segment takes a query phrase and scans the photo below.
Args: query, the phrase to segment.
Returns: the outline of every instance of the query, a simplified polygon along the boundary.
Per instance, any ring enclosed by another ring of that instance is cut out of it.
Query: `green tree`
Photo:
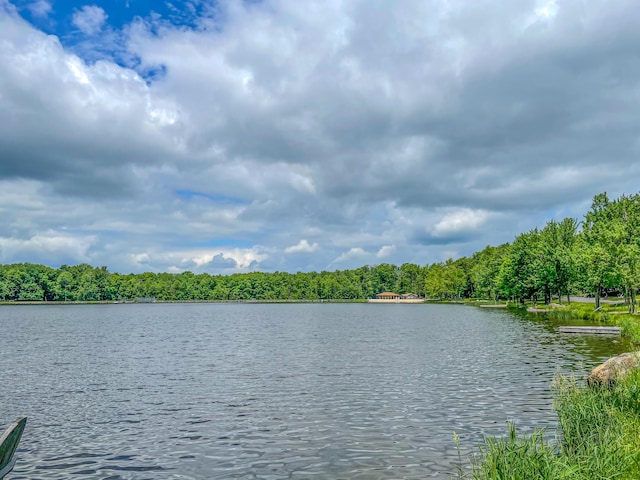
[[[74,281],[74,279],[70,272],[66,271],[59,272],[56,282],[56,298],[64,301],[71,300],[76,300],[73,296],[72,288]]]
[[[537,300],[540,293],[544,291],[544,281],[542,277],[540,241],[540,233],[536,228],[531,231],[517,236],[502,263],[498,276],[498,285],[508,296],[517,299],[522,303],[527,299]]]
[[[614,288],[621,283],[620,272],[618,267],[619,255],[617,238],[620,229],[614,226],[615,221],[612,205],[606,194],[602,193],[594,197],[591,209],[585,216],[582,232],[578,239],[575,258],[581,282],[588,292],[595,295],[596,308],[600,308],[600,297],[610,288]]]
[[[504,244],[497,247],[489,246],[485,247],[482,251],[475,253],[472,257],[474,261],[471,271],[471,277],[474,287],[475,292],[478,296],[491,299],[497,301],[502,297],[508,297],[509,295],[500,289],[499,278],[500,269],[505,257],[508,253],[510,248],[510,244]]]

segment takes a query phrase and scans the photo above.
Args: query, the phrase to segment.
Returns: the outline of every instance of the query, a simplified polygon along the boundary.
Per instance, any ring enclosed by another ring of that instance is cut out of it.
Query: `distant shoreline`
[[[287,299],[267,300],[269,299],[253,300],[157,300],[151,302],[121,301],[0,301],[0,306],[7,306],[34,305],[38,306],[43,305],[124,305],[175,304],[226,304],[230,303],[239,304],[289,304],[312,303],[367,303],[367,299]]]
[[[420,304],[428,302],[426,299],[403,299],[399,298],[397,299],[367,299],[366,302],[369,303],[379,303],[394,304],[398,303],[403,304]]]

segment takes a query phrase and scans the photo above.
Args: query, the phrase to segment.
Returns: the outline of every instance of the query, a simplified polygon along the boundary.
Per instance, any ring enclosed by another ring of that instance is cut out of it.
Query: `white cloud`
[[[394,253],[397,249],[395,245],[385,245],[380,248],[376,254],[376,257],[381,259],[389,256]]]
[[[150,257],[148,253],[140,253],[138,254],[132,254],[131,257],[132,262],[140,266],[149,264],[150,258]]]
[[[318,243],[314,242],[313,244],[309,244],[309,243],[306,239],[302,239],[298,244],[285,248],[284,252],[289,254],[290,253],[310,253],[315,252],[318,248]]]
[[[453,210],[445,213],[441,220],[436,223],[430,230],[434,237],[438,238],[443,237],[449,237],[457,235],[461,233],[477,230],[482,227],[489,217],[489,212],[482,210],[475,210],[467,208]]]
[[[199,267],[201,267],[211,263],[217,258],[223,261],[228,260],[232,260],[240,270],[245,270],[258,263],[268,258],[268,254],[259,252],[255,248],[247,249],[236,249],[231,249],[213,252],[202,252],[186,258],[182,263],[192,263]]]
[[[354,247],[338,256],[332,263],[338,265],[355,261],[353,260],[361,261],[367,257],[371,255],[362,248],[360,247]]]
[[[37,0],[27,5],[27,8],[34,16],[42,18],[46,17],[50,14],[52,10],[52,6],[50,2],[46,0]]]
[[[108,16],[102,8],[94,5],[86,5],[73,14],[72,23],[85,34],[90,36],[94,35],[100,31],[107,20]]]
[[[466,255],[489,244],[501,243],[561,212],[579,212],[594,194],[607,189],[610,196],[637,191],[637,179],[627,172],[640,171],[636,130],[640,120],[640,97],[632,67],[640,44],[635,20],[640,14],[638,1],[472,1],[408,0],[400,2],[333,1],[218,2],[216,14],[194,19],[196,28],[170,25],[168,18],[149,15],[115,32],[102,8],[89,5],[76,11],[75,25],[92,38],[74,34],[57,39],[23,20],[10,2],[0,0],[0,229],[5,260],[39,259],[27,249],[53,233],[93,239],[89,249],[57,246],[69,256],[120,271],[194,270],[227,273],[252,269],[277,270],[347,268],[383,261],[424,263],[439,260],[447,252]],[[119,62],[95,59],[109,56],[102,42],[110,32],[119,43]],[[87,44],[64,47],[71,37]],[[31,2],[45,12],[50,2]],[[47,261],[60,263],[53,250]]]
[[[547,20],[553,19],[557,15],[559,7],[557,1],[558,0],[544,0],[541,2],[539,2],[539,6],[535,9],[535,13],[537,16]]]
[[[134,179],[130,173],[132,166],[141,171],[155,164],[163,164],[180,153],[180,142],[176,140],[180,128],[176,106],[152,93],[146,83],[136,72],[103,60],[90,66],[76,56],[65,51],[56,37],[44,35],[13,15],[0,15],[0,29],[2,40],[0,51],[0,69],[3,73],[2,88],[14,94],[0,94],[0,141],[2,145],[0,178],[24,178],[44,180],[55,190],[68,194],[109,195],[128,190]],[[25,159],[18,163],[15,158]]]
[[[559,6],[556,0],[537,0],[536,5],[532,12],[525,16],[523,23],[524,30],[528,29],[537,25],[549,26],[557,16],[559,11]]]
[[[240,273],[259,268],[260,263],[268,259],[269,255],[263,248],[257,247],[250,248],[222,248],[218,249],[160,250],[154,249],[130,255],[130,261],[143,269],[150,269],[164,271],[185,271],[221,273]]]
[[[46,231],[35,235],[30,238],[24,240],[8,237],[0,237],[0,257],[4,262],[18,258],[22,258],[26,263],[31,258],[39,258],[50,262],[54,258],[70,258],[77,262],[85,262],[89,260],[88,251],[96,241],[96,237],[92,235],[86,236],[79,236],[57,231]]]

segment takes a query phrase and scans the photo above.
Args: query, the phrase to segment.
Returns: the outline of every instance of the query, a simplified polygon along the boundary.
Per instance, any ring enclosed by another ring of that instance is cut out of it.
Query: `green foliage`
[[[487,437],[479,453],[471,458],[471,471],[467,474],[460,468],[457,475],[461,479],[486,480],[503,480],[529,479],[552,480],[569,479],[576,480],[635,479],[640,478],[640,452],[637,434],[640,428],[640,371],[635,371],[614,388],[580,386],[573,377],[557,376],[554,381],[555,405],[559,419],[559,435],[555,442],[545,440],[543,430],[536,430],[530,435],[518,436],[514,426],[510,424],[507,438]]]
[[[54,297],[55,281],[57,274],[55,270],[41,265],[27,264],[13,264],[15,265],[0,266],[0,300],[33,301],[37,301],[52,300]]]
[[[500,297],[505,298],[510,295],[501,289],[499,283],[499,276],[501,267],[511,247],[508,243],[497,247],[488,246],[481,251],[476,253],[472,256],[471,281],[474,287],[475,296],[491,299],[497,301]]]
[[[575,250],[577,261],[579,278],[584,287],[596,295],[596,302],[599,306],[599,297],[605,289],[614,288],[622,290],[628,301],[630,313],[638,313],[636,297],[640,284],[640,195],[624,196],[611,202],[604,193],[594,197],[591,209],[586,215],[579,241],[580,248]]]
[[[531,435],[518,437],[514,424],[509,423],[507,438],[486,437],[484,446],[480,448],[479,454],[472,459],[472,469],[469,476],[459,473],[460,478],[503,480],[542,480],[563,478],[563,473],[566,469],[565,465],[559,461],[554,446],[544,439],[544,432],[536,429]]]
[[[140,297],[154,297],[159,300],[172,301],[236,301],[259,300],[267,301],[284,300],[356,300],[371,297],[384,290],[394,290],[400,293],[424,294],[424,275],[422,267],[407,263],[399,267],[388,264],[343,271],[298,273],[292,274],[281,272],[270,273],[258,272],[228,275],[194,274],[188,271],[179,274],[161,273],[148,273],[124,275],[108,272],[106,267],[95,268],[85,264],[74,266],[63,266],[56,270],[38,265],[26,264],[0,265],[0,301],[109,301],[133,299]]]
[[[89,265],[63,266],[56,270],[44,266],[29,264],[0,265],[0,301],[105,301],[151,297],[166,301],[295,300],[354,300],[370,298],[383,291],[399,293],[414,293],[421,297],[455,299],[472,297],[523,302],[531,300],[549,303],[556,297],[560,303],[572,293],[587,293],[595,295],[597,306],[601,296],[612,290],[622,291],[630,314],[638,311],[636,298],[640,285],[640,195],[624,196],[612,201],[603,193],[595,197],[579,232],[577,220],[568,218],[559,222],[549,221],[541,230],[535,229],[517,236],[512,243],[495,247],[489,246],[467,258],[451,259],[425,266],[408,263],[398,266],[387,264],[364,266],[354,270],[327,272],[270,273],[256,272],[229,275],[149,273],[126,275],[108,272],[106,267],[95,268]],[[581,317],[588,319],[603,319],[585,311]]]
[[[553,318],[563,320],[583,320],[604,323],[608,323],[612,321],[613,316],[609,310],[602,309],[595,311],[593,303],[573,303],[571,306],[563,308],[558,308],[550,310],[548,313],[549,318]]]
[[[621,334],[627,337],[636,345],[640,345],[640,319],[632,317],[633,316],[616,316],[617,323],[621,328]]]
[[[436,299],[446,299],[461,298],[468,295],[473,288],[470,272],[471,268],[469,262],[471,260],[464,257],[455,261],[450,259],[443,263],[436,263],[426,268],[424,290],[428,297]]]
[[[541,247],[539,267],[542,271],[543,285],[547,294],[556,293],[560,302],[563,295],[569,296],[570,288],[576,277],[573,253],[577,229],[577,222],[571,218],[565,218],[562,222],[549,221],[541,232]],[[546,301],[550,297],[545,297]]]
[[[501,289],[510,297],[514,297],[522,302],[526,299],[530,298],[535,300],[542,289],[542,278],[539,259],[541,255],[540,232],[536,228],[530,232],[518,235],[514,241],[500,268],[498,275],[498,283]]]

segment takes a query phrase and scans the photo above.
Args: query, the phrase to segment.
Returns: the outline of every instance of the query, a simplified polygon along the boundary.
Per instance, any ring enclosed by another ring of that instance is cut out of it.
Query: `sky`
[[[499,245],[552,219],[583,218],[594,195],[606,191],[611,198],[640,191],[640,3],[636,0],[218,0],[106,0],[87,3],[57,0],[0,0],[0,263],[31,262],[53,266],[87,263],[121,273],[193,271],[220,274],[254,271],[333,271],[383,263],[423,265],[472,254],[488,245]]]

